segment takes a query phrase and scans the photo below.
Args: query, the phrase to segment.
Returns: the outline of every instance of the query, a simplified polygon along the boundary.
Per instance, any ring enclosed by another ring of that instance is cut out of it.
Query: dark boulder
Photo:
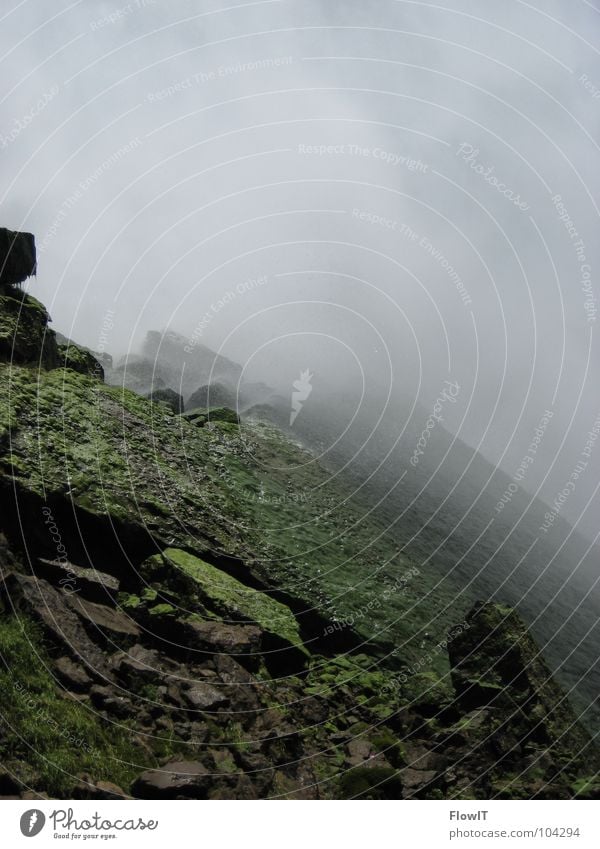
[[[162,389],[157,389],[145,396],[153,403],[156,402],[160,402],[168,406],[176,416],[182,413],[184,409],[184,405],[182,396],[170,388],[164,388]]]
[[[81,567],[64,560],[39,558],[34,564],[34,571],[37,576],[46,580],[54,586],[64,590],[68,594],[78,594],[91,601],[107,604],[114,603],[118,593],[119,583],[117,578],[90,568]]]
[[[36,273],[36,252],[34,235],[30,233],[14,232],[0,227],[0,285],[18,285]]]
[[[67,689],[77,693],[88,692],[92,684],[92,680],[87,674],[82,665],[74,661],[69,656],[61,656],[54,663],[54,670],[57,677]]]
[[[190,396],[186,404],[186,409],[191,410],[198,408],[223,407],[236,408],[237,404],[236,393],[234,389],[222,383],[218,383],[204,384]]]
[[[513,609],[494,603],[477,603],[466,617],[467,627],[449,634],[448,645],[452,681],[456,691],[458,707],[470,712],[490,706],[502,719],[503,736],[513,732],[521,742],[553,747],[558,755],[587,751],[592,755],[591,740],[580,724],[566,696],[554,679],[539,649],[527,630],[525,623]]]

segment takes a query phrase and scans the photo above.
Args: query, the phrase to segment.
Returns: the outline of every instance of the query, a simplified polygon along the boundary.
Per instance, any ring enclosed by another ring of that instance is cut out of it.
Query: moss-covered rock
[[[210,407],[208,408],[196,408],[189,410],[182,414],[183,418],[199,427],[203,427],[208,423],[222,422],[230,424],[239,425],[240,421],[239,415],[232,409],[225,407]]]
[[[58,345],[58,364],[61,366],[85,375],[91,376],[103,381],[104,379],[104,369],[102,365],[90,351],[69,341],[68,343]]]
[[[540,746],[552,753],[550,763],[544,777],[546,782],[562,769],[567,775],[574,770],[580,770],[584,762],[600,767],[597,749],[578,719],[566,696],[554,679],[538,648],[517,612],[505,606],[491,603],[477,603],[466,617],[468,627],[452,634],[448,641],[452,680],[456,691],[458,705],[464,712],[487,708],[489,712],[487,740],[504,759],[505,765],[513,761],[520,765],[527,744]]]
[[[58,364],[58,351],[54,332],[48,328],[49,316],[44,306],[33,297],[14,288],[10,287],[0,291],[0,360],[23,364],[32,364],[47,368],[55,368]]]
[[[195,594],[204,606],[224,619],[257,624],[265,633],[274,635],[283,642],[304,650],[298,624],[290,609],[265,593],[244,585],[223,571],[199,558],[179,549],[170,548],[151,558],[140,567],[140,573],[151,580],[159,574],[162,578],[162,588],[166,587],[181,596],[184,609],[188,607]]]

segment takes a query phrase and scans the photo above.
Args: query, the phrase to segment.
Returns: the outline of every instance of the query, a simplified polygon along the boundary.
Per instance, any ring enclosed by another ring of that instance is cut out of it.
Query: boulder
[[[212,407],[216,408],[221,407],[236,408],[237,404],[236,393],[234,389],[222,383],[210,383],[202,386],[192,394],[186,403],[186,409],[191,411],[198,408],[206,409]]]
[[[140,631],[136,624],[126,615],[120,611],[75,596],[70,601],[72,608],[81,618],[92,639],[101,643],[105,642],[126,645],[132,645],[140,635]]]
[[[35,240],[34,235],[30,233],[11,231],[0,227],[0,286],[21,284],[30,276],[35,275],[37,266]]]
[[[183,696],[185,701],[191,709],[198,711],[207,711],[212,712],[227,705],[229,700],[224,693],[225,686],[218,688],[203,682],[196,682],[183,690]]]
[[[87,692],[92,684],[92,680],[87,674],[82,665],[75,662],[67,656],[63,656],[54,661],[54,670],[58,679],[70,690],[77,692]]]
[[[251,625],[233,625],[222,622],[209,620],[205,621],[189,620],[181,623],[188,648],[206,652],[210,654],[221,653],[245,656],[258,654],[260,648],[261,632],[258,627]]]
[[[190,761],[170,761],[161,769],[148,770],[142,773],[135,781],[132,787],[132,794],[135,798],[146,799],[171,799],[176,798],[205,799],[212,786],[211,773],[202,763]]]
[[[574,711],[549,669],[524,622],[513,609],[499,604],[478,602],[466,617],[467,628],[452,631],[447,640],[452,680],[456,693],[458,706],[469,712],[490,706],[504,718],[503,735],[514,733],[521,742],[529,741],[533,744],[555,746],[557,755],[587,751],[597,759],[589,737],[578,721]]]
[[[48,369],[56,368],[59,361],[57,344],[54,332],[48,328],[49,316],[44,306],[32,296],[13,288],[9,287],[0,291],[0,359],[20,364],[33,363]]]
[[[90,674],[100,674],[110,677],[105,655],[88,636],[79,617],[72,609],[69,598],[64,592],[60,592],[46,582],[30,576],[25,576],[14,572],[10,572],[1,576],[0,585],[0,598],[6,610],[23,610],[40,623],[52,644],[71,657],[77,663],[82,662],[86,664]]]
[[[164,669],[165,661],[164,657],[154,650],[145,648],[141,644],[137,644],[115,660],[115,666],[118,671],[119,678],[130,684],[139,683],[161,683],[167,673]]]
[[[169,548],[160,555],[150,559],[149,569],[161,559],[172,571],[171,581],[179,581],[187,599],[196,596],[202,604],[225,619],[258,625],[262,631],[275,637],[280,643],[272,648],[294,647],[304,651],[298,623],[290,608],[265,593],[244,584],[221,569],[181,549]]]
[[[133,705],[131,700],[111,688],[106,686],[94,685],[90,690],[89,694],[92,704],[97,708],[118,719],[127,719],[133,717],[138,717],[139,712]]]
[[[119,582],[117,578],[93,569],[82,567],[64,560],[52,560],[38,557],[34,569],[36,574],[50,583],[69,594],[77,594],[88,600],[101,603],[112,603],[116,598],[119,587]]]
[[[146,395],[147,399],[154,403],[155,402],[159,402],[165,404],[176,416],[182,413],[184,409],[184,404],[182,396],[170,388],[163,388],[161,389],[157,389]]]

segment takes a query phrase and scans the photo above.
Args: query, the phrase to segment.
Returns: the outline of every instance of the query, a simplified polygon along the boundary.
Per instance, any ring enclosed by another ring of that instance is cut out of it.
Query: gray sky
[[[513,475],[547,409],[554,413],[521,484],[551,501],[564,489],[580,459],[588,463],[561,505],[561,513],[581,526],[595,536],[599,503],[586,508],[600,477],[600,445],[587,449],[588,435],[600,415],[598,328],[598,129],[600,114],[599,10],[585,0],[493,3],[452,0],[448,3],[275,0],[249,3],[119,2],[12,0],[14,9],[0,12],[0,54],[4,86],[0,124],[2,225],[36,233],[40,273],[29,289],[50,307],[55,328],[96,349],[104,335],[110,353],[135,349],[148,329],[169,327],[237,358],[249,378],[268,380],[283,391],[308,367],[317,382],[354,392],[361,381],[409,408],[415,399],[429,411],[446,379],[461,384],[459,403],[447,408],[445,424]]]

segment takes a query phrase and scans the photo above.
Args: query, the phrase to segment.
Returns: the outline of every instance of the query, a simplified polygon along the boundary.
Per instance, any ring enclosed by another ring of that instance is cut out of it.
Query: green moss
[[[133,609],[138,608],[142,603],[142,599],[138,596],[133,594],[123,593],[119,593],[118,598],[119,605],[124,608],[129,609]]]
[[[101,365],[91,352],[84,348],[78,346],[71,341],[67,344],[58,344],[58,364],[63,367],[79,373],[87,375],[103,380],[104,378],[104,371]]]
[[[600,799],[600,779],[597,774],[589,777],[577,779],[571,786],[571,790],[574,797],[585,799]]]
[[[145,587],[142,591],[141,595],[141,599],[145,601],[153,601],[157,598],[158,594],[156,589],[149,587]]]
[[[154,616],[174,616],[177,612],[176,608],[171,605],[166,603],[161,603],[163,604],[158,604],[151,607],[148,610],[149,615]]]
[[[357,767],[343,774],[340,780],[340,786],[343,798],[350,799],[359,797],[363,799],[400,799],[402,791],[401,781],[396,770],[388,767]]]
[[[212,407],[208,408],[197,408],[187,411],[181,417],[198,426],[202,427],[209,423],[221,424],[225,423],[238,426],[240,422],[239,415],[232,409],[225,407]]]
[[[57,346],[54,332],[47,327],[49,318],[44,306],[33,297],[12,287],[0,289],[0,359],[12,360],[17,363],[29,363],[47,368],[56,367],[58,360]]]
[[[178,549],[168,549],[163,552],[162,558],[193,580],[203,601],[214,608],[221,615],[257,623],[262,629],[280,637],[293,645],[302,646],[297,622],[292,612],[284,605],[265,594],[244,585],[224,572],[196,557]]]
[[[97,780],[110,780],[125,788],[141,768],[148,763],[148,758],[135,743],[130,730],[104,721],[89,707],[62,697],[48,668],[49,663],[37,629],[30,621],[11,617],[0,618],[0,711],[2,732],[0,736],[0,761],[12,764],[17,774],[28,775],[51,796],[68,798],[78,773],[88,772]]]
[[[242,429],[235,426],[196,427],[183,416],[173,416],[134,393],[64,368],[48,372],[0,363],[0,461],[5,474],[14,476],[19,486],[43,497],[65,497],[90,513],[144,526],[158,540],[172,540],[173,549],[222,551],[249,564],[267,584],[283,586],[309,608],[325,613],[331,598],[338,618],[354,615],[354,628],[375,647],[379,642],[402,644],[403,660],[420,653],[414,637],[428,611],[444,606],[434,568],[410,581],[403,593],[381,593],[380,568],[404,569],[409,563],[397,555],[397,543],[373,514],[366,516],[363,507],[352,499],[352,491],[275,428],[245,421]],[[435,619],[440,639],[456,614],[453,608]],[[447,664],[443,652],[433,662]],[[377,605],[365,612],[374,600]]]
[[[452,701],[454,694],[447,680],[443,679],[433,670],[406,675],[401,679],[400,690],[400,699],[403,704],[418,707],[422,710],[429,708],[436,711],[443,705]]]
[[[359,690],[364,697],[375,696],[383,690],[386,680],[386,673],[377,669],[376,662],[363,656],[352,657],[340,656],[325,660],[320,657],[314,659],[307,680],[308,686],[320,695],[334,694],[337,689],[349,684],[354,689]]]

